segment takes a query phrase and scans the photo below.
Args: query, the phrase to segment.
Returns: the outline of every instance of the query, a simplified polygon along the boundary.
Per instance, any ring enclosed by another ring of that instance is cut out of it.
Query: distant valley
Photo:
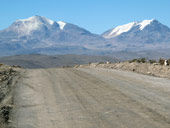
[[[64,67],[77,65],[82,64],[87,64],[91,62],[107,62],[105,61],[113,62],[117,62],[121,60],[112,57],[100,56],[96,56],[78,55],[45,55],[35,54],[31,54],[29,55],[20,55],[5,57],[0,57],[0,63],[3,63],[9,65],[18,65],[24,68],[34,69],[39,68],[49,68]]]

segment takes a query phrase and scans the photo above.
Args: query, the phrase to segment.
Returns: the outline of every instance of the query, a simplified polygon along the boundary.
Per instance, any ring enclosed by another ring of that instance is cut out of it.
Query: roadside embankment
[[[10,111],[12,108],[13,89],[13,88],[19,77],[19,70],[22,70],[16,67],[7,66],[7,65],[0,64],[0,128],[6,128],[7,124],[10,122],[9,117]]]
[[[120,62],[118,63],[93,63],[86,65],[75,66],[76,68],[81,67],[85,67],[100,68],[117,69],[122,70],[126,70],[135,72],[144,74],[149,75],[151,75],[161,77],[170,78],[170,66],[161,65],[157,63],[152,63],[154,64],[149,63],[145,63],[129,62]]]

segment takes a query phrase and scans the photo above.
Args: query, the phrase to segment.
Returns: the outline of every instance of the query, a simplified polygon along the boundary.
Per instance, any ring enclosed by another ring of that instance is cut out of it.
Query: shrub
[[[168,64],[169,66],[170,64],[170,59],[167,60]]]
[[[64,68],[70,68],[72,66],[66,65],[64,66],[62,67]]]
[[[152,64],[158,62],[155,60],[149,60],[149,63]]]
[[[164,61],[166,60],[160,58],[159,60],[159,64],[162,65],[164,65]]]
[[[141,61],[139,62],[146,63],[146,58],[145,58],[138,59]]]
[[[138,59],[134,59],[128,62],[130,62],[130,63],[134,62],[141,63],[145,63],[146,62],[146,58],[140,58]]]
[[[134,60],[130,60],[129,63],[136,62],[137,62],[137,59],[132,59]]]
[[[104,62],[100,62],[97,64],[104,64]]]

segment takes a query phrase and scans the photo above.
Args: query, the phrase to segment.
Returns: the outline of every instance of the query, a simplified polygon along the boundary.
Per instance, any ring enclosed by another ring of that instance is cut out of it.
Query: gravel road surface
[[[15,90],[14,103],[14,107],[11,116],[11,126],[15,128],[170,128],[170,80],[163,78],[154,77],[130,72],[111,69],[95,68],[55,68],[53,69],[39,69],[27,70],[18,83]]]

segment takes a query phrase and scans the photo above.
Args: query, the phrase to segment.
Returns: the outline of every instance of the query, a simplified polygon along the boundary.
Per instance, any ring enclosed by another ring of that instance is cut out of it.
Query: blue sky
[[[0,18],[1,16],[0,25],[0,30],[1,30],[7,27],[17,19],[22,19],[30,17],[36,15],[44,16],[48,18],[56,21],[60,20],[71,23],[75,24],[88,30],[94,33],[100,34],[105,31],[116,26],[128,23],[134,21],[140,21],[146,19],[152,19],[154,18],[158,20],[162,23],[170,27],[170,0],[0,0]]]

